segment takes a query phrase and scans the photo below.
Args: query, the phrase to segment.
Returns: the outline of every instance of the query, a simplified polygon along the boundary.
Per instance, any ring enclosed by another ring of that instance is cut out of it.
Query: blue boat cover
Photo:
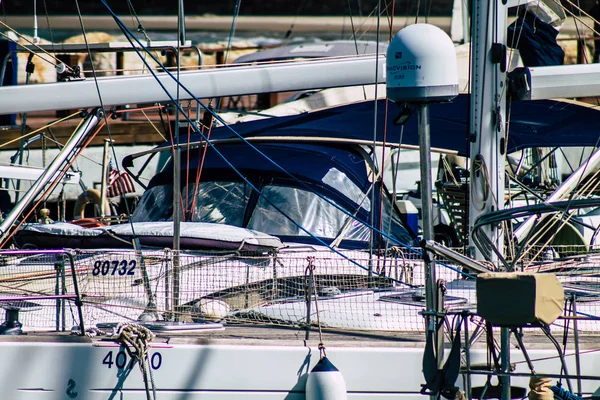
[[[384,133],[387,143],[398,143],[402,137],[402,144],[418,145],[418,125],[415,111],[407,121],[403,132],[400,126],[393,122],[403,109],[401,105],[389,102],[386,109],[386,99],[381,99],[376,102],[372,100],[360,102],[292,116],[276,117],[231,125],[214,129],[211,134],[211,139],[236,137],[236,133],[245,137],[278,136],[295,137],[311,137],[373,141],[375,114],[377,118],[377,128],[376,141],[384,141]],[[597,146],[600,135],[597,126],[600,115],[598,110],[590,106],[567,101],[551,100],[511,102],[507,110],[510,124],[507,145],[508,153],[532,147],[581,146]],[[430,105],[430,130],[432,147],[457,151],[461,155],[469,155],[468,129],[469,101],[470,95],[461,94],[451,102]],[[200,135],[193,135],[190,141],[199,141]]]

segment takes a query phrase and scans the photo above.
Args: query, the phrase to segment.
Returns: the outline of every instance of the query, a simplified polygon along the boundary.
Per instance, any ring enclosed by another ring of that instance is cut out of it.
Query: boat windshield
[[[332,200],[327,201],[320,196],[309,190],[279,183],[266,184],[260,187],[261,196],[256,196],[248,183],[236,181],[203,181],[197,186],[192,182],[183,189],[183,209],[190,210],[186,214],[185,221],[220,223],[243,227],[282,237],[307,237],[311,235],[332,240],[342,234],[345,240],[369,242],[370,228],[339,209],[339,203]],[[134,212],[133,222],[160,221],[172,220],[172,184],[165,184],[149,188],[141,199]],[[400,221],[394,214],[390,220],[390,201],[384,199],[384,226],[383,231],[401,241],[410,240],[407,232]],[[363,213],[370,210],[370,202],[358,187],[346,184],[344,191],[353,194],[358,208],[363,209]],[[330,178],[339,180],[344,178],[334,173]],[[356,214],[357,210],[345,209],[349,214]]]

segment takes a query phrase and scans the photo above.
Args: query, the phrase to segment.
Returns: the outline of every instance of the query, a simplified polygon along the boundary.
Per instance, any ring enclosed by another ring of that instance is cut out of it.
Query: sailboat
[[[436,276],[449,282],[435,287],[445,291],[444,309],[451,326],[453,347],[442,378],[436,378],[440,352],[422,336],[427,327],[421,315],[431,288],[423,289],[427,279],[422,258],[411,251],[420,232],[394,208],[394,198],[384,188],[372,146],[401,142],[418,146],[414,117],[401,126],[385,119],[385,102],[364,101],[348,106],[214,129],[209,139],[201,129],[192,137],[126,158],[124,166],[129,169],[145,156],[171,153],[171,159],[149,184],[130,224],[86,229],[65,224],[35,224],[21,228],[17,242],[22,247],[2,252],[2,302],[8,310],[3,332],[28,334],[0,335],[0,353],[5,361],[0,368],[4,391],[17,399],[54,398],[306,398],[311,368],[325,355],[344,376],[349,398],[420,397],[424,394],[455,396],[454,385],[477,397],[497,391],[499,376],[506,399],[510,388],[527,390],[530,374],[526,353],[539,375],[564,376],[560,360],[552,346],[529,347],[541,336],[526,334],[527,353],[509,350],[507,333],[503,330],[501,359],[476,342],[485,325],[473,312],[475,304],[474,280],[457,278],[492,270],[488,264],[449,252],[430,243],[423,244],[454,262],[435,265]],[[8,113],[57,108],[56,101],[49,105],[46,96],[61,91],[60,108],[100,107],[96,92],[99,87],[104,107],[128,103],[167,101],[181,84],[182,99],[263,92],[384,83],[384,58],[378,55],[348,59],[181,73],[177,82],[167,72],[154,77],[110,78],[35,86],[0,88],[0,111]],[[563,105],[550,116],[535,114],[552,106],[543,102],[514,109],[510,121],[522,126],[521,136],[511,133],[509,142],[496,133],[497,145],[479,147],[504,153],[526,143],[530,127],[555,132],[557,121],[580,122],[579,130],[596,117],[593,109]],[[431,105],[432,131],[446,131],[432,138],[432,146],[461,152],[464,147],[452,135],[452,129],[464,134],[466,105],[485,94],[473,91],[470,98],[461,95],[449,104]],[[577,347],[591,346],[590,351],[568,353],[569,370],[576,368],[578,378],[593,378],[598,357],[593,344],[577,342]],[[584,268],[589,285],[574,285],[573,297],[586,296],[587,303],[572,302],[579,312],[594,314],[593,257]],[[96,108],[87,115],[73,143],[64,150],[68,156],[104,111]],[[504,168],[480,162],[497,158],[483,154],[472,161],[488,169],[487,178],[503,176]],[[472,132],[497,131],[490,117],[473,118]],[[498,210],[503,197],[486,196],[478,212]],[[466,334],[465,363],[469,373],[459,378],[460,338]],[[50,167],[34,189],[41,189],[55,175],[63,158]],[[499,237],[493,225],[481,229],[497,250]],[[561,136],[552,137],[558,147],[575,141],[566,127]],[[594,321],[573,319],[577,332],[594,329]],[[17,210],[0,225],[3,236],[17,221]],[[406,106],[388,103],[389,115],[406,115]],[[588,379],[578,388],[580,393],[593,393],[598,384]],[[183,189],[173,191],[175,172],[185,176]],[[168,247],[172,236],[181,238],[179,251]],[[495,64],[476,76],[492,79]],[[493,262],[495,253],[481,246],[478,251]],[[496,106],[471,104],[474,109],[496,110]],[[434,364],[422,360],[431,351],[436,357]],[[31,202],[38,194],[33,190],[23,198]],[[568,330],[564,323],[553,322],[553,328]],[[500,181],[493,193],[501,193],[505,185]],[[474,147],[485,139],[476,135]]]

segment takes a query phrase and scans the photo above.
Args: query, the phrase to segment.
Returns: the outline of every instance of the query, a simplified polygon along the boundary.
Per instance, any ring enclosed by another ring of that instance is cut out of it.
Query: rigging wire
[[[39,54],[32,50],[25,47],[22,48],[31,54],[36,56],[42,60],[56,67],[58,65],[62,63],[59,59],[45,50],[37,44],[30,40],[25,36],[15,30],[6,24],[0,20],[0,24],[6,28],[10,31],[14,33],[21,39],[26,42],[33,47],[37,48],[41,54],[50,56],[55,62],[49,60],[43,57]],[[0,35],[4,38],[13,43],[18,44],[18,41],[16,41],[8,35],[0,31]],[[68,70],[72,72],[73,70],[70,66],[66,66]]]
[[[378,102],[374,100],[373,119],[373,145],[372,147],[374,164],[379,171],[380,176],[383,182],[383,174],[384,170],[382,166],[378,165],[376,150],[377,148],[378,108]],[[374,209],[371,210],[370,215],[370,225],[375,226],[375,207],[375,190],[371,190],[371,203]],[[377,38],[377,51],[379,47],[380,17],[379,8],[381,4],[381,0],[378,0],[377,5],[378,12],[376,36]],[[378,89],[378,75],[379,57],[376,57],[375,68],[375,99],[377,99]],[[370,254],[373,250],[374,238],[375,232],[371,229],[369,244]],[[379,224],[378,229],[382,229],[381,222],[382,211],[380,206],[379,208]],[[384,146],[382,152],[382,164],[383,162],[383,156],[385,153],[385,135],[386,131],[384,129]],[[372,186],[375,186],[377,181],[374,176],[373,179]],[[380,196],[384,186],[380,183]],[[381,240],[378,240],[378,248],[380,245]],[[380,202],[383,203],[383,199],[380,197]]]
[[[347,0],[347,4],[349,17],[350,21],[352,34],[351,39],[352,40],[356,43],[356,29],[354,24],[354,20],[351,5],[350,0]],[[358,53],[358,48],[357,51]]]
[[[351,40],[353,41],[355,49],[355,54],[359,56],[358,41],[356,34],[356,29],[354,24],[354,20],[353,16],[352,11],[350,0],[347,0],[348,13],[349,15],[352,33]],[[364,85],[363,84],[362,88],[364,99],[367,99],[366,89]],[[377,41],[377,49],[379,45],[379,41]],[[378,53],[378,51],[375,52]],[[377,74],[377,69],[376,72]]]
[[[191,133],[192,131],[190,122],[188,123],[187,130],[187,138],[186,149],[187,153],[186,158],[186,175],[185,182],[190,182],[190,160],[191,148],[190,144],[191,140]],[[186,201],[185,208],[183,213],[184,217],[184,220],[191,220],[192,213],[190,207],[189,196],[186,195]],[[191,119],[191,101],[188,101],[187,114],[187,120],[190,121]]]
[[[55,46],[53,35],[53,32],[51,26],[49,15],[47,7],[46,0],[43,0],[44,11],[48,28],[48,30],[50,38],[50,42],[52,46],[53,51],[51,52],[56,55]]]
[[[34,135],[39,132],[44,130],[52,126],[73,118],[81,113],[79,111],[65,117],[49,123],[42,127],[36,129],[30,132],[28,132],[14,139],[4,142],[0,144],[0,149],[8,146],[13,143],[22,139],[22,138],[26,138]]]
[[[205,159],[208,148],[208,146],[200,145],[198,148],[198,154],[202,153],[200,157],[201,162],[199,168],[197,168],[196,177],[194,184],[194,193],[197,193],[199,187]],[[199,126],[202,133],[202,138],[204,138],[204,130],[208,128],[208,132],[206,135],[207,141],[210,140],[214,118],[210,118],[208,122],[208,126],[203,123]],[[192,205],[192,214],[191,218],[193,221],[193,215],[195,208],[197,196],[193,196]],[[205,115],[212,115],[207,111],[205,111]],[[209,108],[211,107],[209,103]]]
[[[301,0],[299,5],[297,8],[296,14],[291,24],[284,37],[282,44],[286,45],[290,42],[293,31],[295,28],[295,24],[303,8],[305,1],[306,0]]]
[[[166,143],[167,139],[164,135],[156,125],[154,121],[150,119],[150,118],[146,112],[148,110],[156,110],[160,113],[165,107],[162,105],[156,105],[154,106],[140,107],[133,109],[124,109],[118,110],[120,109],[113,110],[113,114],[117,115],[119,114],[126,113],[141,112],[142,114],[153,129]]]
[[[362,40],[362,38],[368,34],[369,29],[372,25],[367,26],[367,24],[371,21],[373,16],[379,14],[377,6],[376,5],[373,9],[366,17],[362,17],[362,21],[360,24],[359,29],[363,31],[363,32],[359,37],[358,35],[358,40]],[[387,4],[384,10],[385,12],[390,7]],[[355,36],[357,32],[353,32],[353,36]],[[374,20],[377,21],[377,19]]]
[[[226,64],[231,50],[231,45],[233,37],[235,34],[237,19],[238,18],[241,5],[241,0],[236,0],[236,2],[233,15],[232,22],[230,29],[227,46],[225,56],[224,54],[224,59],[223,63]]]
[[[401,153],[402,148],[400,146],[403,140],[403,137],[405,125],[403,124],[400,129],[399,141],[399,147],[395,152],[390,154],[390,158],[392,163],[391,174],[392,172],[392,189],[393,203],[396,204],[396,199],[395,197],[397,192],[396,183],[399,172]],[[392,220],[390,217],[388,220],[388,225],[386,233],[389,237],[391,230],[391,224]],[[394,156],[396,156],[396,160],[394,163]],[[387,242],[386,245],[390,245]],[[386,250],[388,249],[386,246]]]
[[[127,5],[129,9],[131,17],[132,17],[132,22],[135,18],[135,22],[137,23],[137,32],[141,33],[144,37],[145,40],[150,41],[150,39],[138,15],[135,10],[133,5],[131,2],[131,0],[127,0]]]
[[[560,216],[555,215],[555,218],[559,218],[562,220],[567,219],[567,220],[571,217],[567,217],[569,210],[569,206],[571,202],[584,196],[580,191],[584,188],[580,188],[569,196],[567,206],[560,212]],[[529,246],[533,240],[531,237],[524,241],[518,248],[525,254],[524,249]],[[582,173],[575,187],[581,186],[583,178],[583,174]],[[561,228],[553,231],[550,241],[557,235]],[[584,167],[584,171],[589,167],[590,158],[588,158],[585,163]],[[600,144],[600,136],[595,143],[594,148],[597,148]],[[540,231],[544,231],[543,227]],[[549,230],[553,227],[548,227]],[[542,232],[538,234],[545,233],[546,232]],[[545,244],[548,245],[549,241]]]
[[[421,0],[417,0],[417,4],[416,8],[414,24],[417,24],[418,22],[420,9],[421,7]]]

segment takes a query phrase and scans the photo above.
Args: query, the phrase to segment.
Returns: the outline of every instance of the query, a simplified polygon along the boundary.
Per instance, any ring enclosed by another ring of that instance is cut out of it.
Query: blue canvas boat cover
[[[374,123],[377,119],[376,141],[383,142],[385,136],[386,143],[399,143],[401,139],[403,144],[418,145],[418,127],[415,112],[404,125],[404,130],[393,122],[403,109],[401,105],[381,99],[376,102],[371,100],[290,116],[272,118],[230,125],[213,129],[210,139],[234,138],[238,134],[245,137],[263,137],[270,136],[330,138],[337,139],[350,139],[370,141],[374,139]],[[596,147],[600,136],[597,127],[600,114],[596,108],[580,103],[556,100],[510,102],[508,109],[509,121],[507,148],[508,153],[535,147],[588,146]],[[455,151],[459,154],[465,156],[469,154],[469,95],[461,94],[451,102],[430,105],[430,127],[432,147]],[[190,140],[195,141],[201,140],[199,135],[193,135]]]

